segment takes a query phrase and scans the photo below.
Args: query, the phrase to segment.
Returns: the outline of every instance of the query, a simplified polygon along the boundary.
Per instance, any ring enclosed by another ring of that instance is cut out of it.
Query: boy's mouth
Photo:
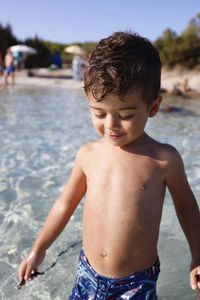
[[[108,133],[106,134],[108,138],[113,139],[117,139],[121,137],[122,136],[124,135],[122,134],[114,134],[110,133],[112,134]]]

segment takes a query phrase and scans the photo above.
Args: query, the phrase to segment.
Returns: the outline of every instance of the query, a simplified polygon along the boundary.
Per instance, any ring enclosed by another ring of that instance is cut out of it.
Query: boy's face
[[[139,92],[135,88],[126,94],[122,102],[116,94],[108,94],[99,102],[93,97],[91,92],[88,92],[88,97],[90,101],[90,108],[92,119],[93,124],[96,131],[112,145],[121,147],[131,143],[135,141],[143,134],[144,130],[148,117],[153,117],[157,113],[161,101],[161,97],[158,97],[152,104],[150,108],[148,108],[146,103],[142,100]]]

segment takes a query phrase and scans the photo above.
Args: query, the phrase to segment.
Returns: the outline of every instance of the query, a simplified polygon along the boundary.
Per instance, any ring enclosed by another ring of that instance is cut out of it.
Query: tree
[[[163,33],[163,37],[159,37],[155,42],[154,44],[155,46],[158,50],[159,51],[161,60],[163,65],[171,65],[173,62],[174,52],[176,52],[176,46],[177,36],[175,32],[168,28]]]
[[[4,27],[1,23],[0,26],[0,53],[3,55],[5,55],[8,48],[13,45],[17,44],[18,42],[16,38],[13,34],[12,31],[12,27],[8,24]]]
[[[92,42],[86,42],[82,44],[82,47],[87,57],[88,56],[90,55],[90,54],[95,48],[97,44],[98,43]]]
[[[25,67],[29,68],[38,67],[36,68],[43,67],[48,67],[51,63],[51,53],[43,41],[36,36],[34,37],[36,38],[32,39],[30,38],[25,40],[25,44],[37,50],[37,54],[35,55],[28,56],[28,57],[25,62]]]
[[[165,30],[162,37],[160,37],[155,41],[155,45],[158,50],[160,54],[161,60],[163,65],[172,67],[178,64],[182,65],[189,68],[193,68],[200,64],[200,12],[195,19],[194,17],[189,23],[188,27],[183,32],[180,36],[177,36],[175,32],[170,29]]]
[[[191,19],[187,28],[183,31],[182,36],[195,36],[199,38],[200,38],[200,13],[198,13],[196,17]]]

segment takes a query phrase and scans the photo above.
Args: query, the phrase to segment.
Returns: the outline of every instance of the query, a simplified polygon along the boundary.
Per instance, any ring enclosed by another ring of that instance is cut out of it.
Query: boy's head
[[[157,98],[160,87],[161,63],[158,52],[152,44],[146,39],[138,35],[124,32],[117,32],[107,38],[101,40],[89,58],[89,64],[84,73],[84,86],[86,93],[91,92],[94,98],[98,101],[102,100],[104,96],[110,93],[117,94],[122,99],[131,88],[137,89],[141,94],[141,98],[150,106],[153,101]]]

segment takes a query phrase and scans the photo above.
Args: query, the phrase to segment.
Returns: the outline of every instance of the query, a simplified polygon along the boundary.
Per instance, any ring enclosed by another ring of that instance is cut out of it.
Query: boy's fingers
[[[190,277],[190,284],[192,289],[199,289],[200,291],[200,274],[198,274],[194,271],[195,272],[191,272]]]
[[[21,282],[24,278],[26,271],[26,267],[23,263],[20,267],[19,272],[19,279]]]
[[[36,268],[34,268],[34,274],[36,274],[31,276],[33,277],[37,277],[38,269]]]
[[[196,278],[197,282],[197,287],[200,291],[200,275],[198,273]],[[200,293],[199,296],[200,298]]]
[[[198,285],[197,284],[197,278],[195,272],[191,272],[190,275],[190,285],[193,290],[197,289]]]
[[[31,275],[32,269],[30,266],[27,266],[26,272],[24,277],[25,279],[26,280],[27,280],[31,279]]]

